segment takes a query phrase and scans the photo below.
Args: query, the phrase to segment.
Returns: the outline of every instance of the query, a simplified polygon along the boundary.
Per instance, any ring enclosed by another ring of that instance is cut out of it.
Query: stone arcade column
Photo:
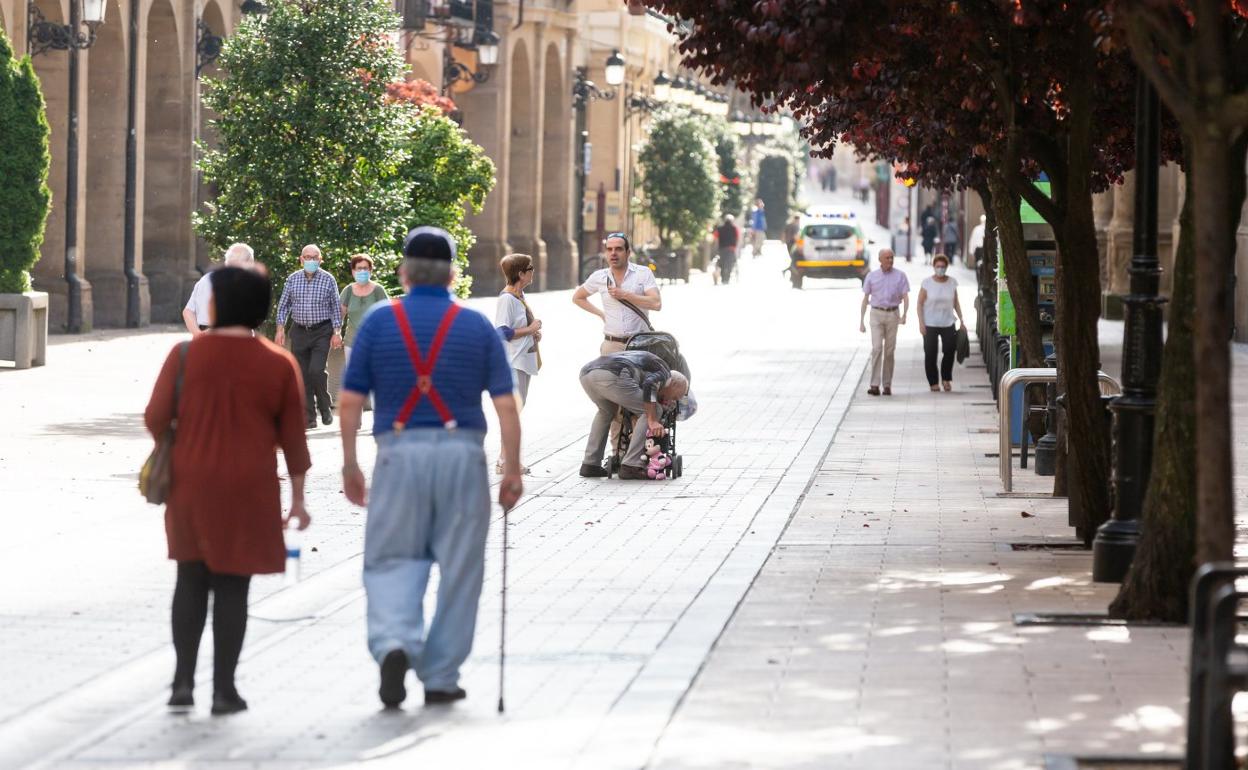
[[[544,289],[567,289],[577,285],[577,251],[572,238],[573,122],[568,71],[558,43],[552,42],[546,48],[543,78],[545,87],[542,140],[542,167],[540,221],[540,234],[546,249]]]
[[[1102,295],[1102,316],[1107,319],[1121,320],[1124,314],[1119,296],[1129,293],[1129,282],[1128,269],[1132,254],[1133,232],[1133,214],[1135,179],[1134,172],[1128,172],[1122,184],[1113,188],[1113,213],[1107,229],[1107,289]]]
[[[1158,256],[1161,269],[1160,286],[1160,294],[1167,297],[1171,294],[1173,278],[1174,254],[1177,242],[1177,222],[1181,201],[1179,193],[1179,180],[1182,174],[1176,163],[1169,163],[1159,168],[1158,224]]]
[[[529,54],[528,40],[518,39],[515,43],[509,62],[511,84],[510,123],[510,144],[508,158],[506,234],[514,251],[531,255],[537,266],[539,290],[546,263],[545,245],[539,236],[539,206],[541,191],[540,177],[542,144],[540,118],[542,114],[541,100],[544,93],[535,85],[542,82],[540,76],[535,76],[534,60],[538,58]],[[498,289],[502,287],[502,276],[494,266]]]
[[[1102,294],[1107,293],[1109,286],[1108,237],[1108,228],[1114,212],[1114,192],[1112,188],[1101,193],[1095,194],[1093,198],[1093,214],[1097,240]]]
[[[1234,339],[1239,342],[1248,342],[1248,200],[1246,200],[1241,212],[1240,222],[1237,231],[1237,246],[1235,258],[1235,273],[1237,278],[1234,295],[1235,302],[1234,315],[1236,329]]]
[[[466,224],[476,236],[476,242],[469,254],[469,273],[473,278],[473,294],[479,296],[495,294],[501,289],[502,278],[498,268],[499,259],[512,250],[505,233],[509,168],[507,163],[510,146],[510,128],[508,119],[508,82],[511,76],[510,67],[504,64],[498,67],[489,80],[453,97],[464,114],[463,126],[472,140],[480,145],[496,165],[496,185],[486,200],[482,213],[468,216]],[[500,29],[505,25],[499,20],[496,24]]]

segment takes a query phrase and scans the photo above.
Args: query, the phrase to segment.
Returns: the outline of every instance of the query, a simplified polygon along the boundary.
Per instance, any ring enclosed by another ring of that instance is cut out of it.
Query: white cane
[[[507,561],[508,539],[508,517],[509,509],[505,507],[502,522],[502,576],[500,594],[501,617],[500,622],[499,682],[498,713],[504,713],[505,655],[507,598]]]

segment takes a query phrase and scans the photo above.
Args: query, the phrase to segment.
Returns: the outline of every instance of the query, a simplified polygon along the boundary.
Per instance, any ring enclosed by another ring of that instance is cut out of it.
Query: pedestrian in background
[[[735,217],[731,214],[727,214],[720,225],[715,230],[720,278],[724,284],[728,284],[737,261],[737,255],[740,238],[740,234],[735,223]]]
[[[933,275],[923,280],[917,301],[917,311],[920,333],[924,338],[925,370],[931,392],[938,392],[941,387],[938,383],[938,375],[945,391],[952,391],[952,373],[956,350],[957,327],[954,321],[964,324],[957,292],[957,281],[947,274],[949,261],[945,254],[938,254],[932,259]],[[941,355],[939,373],[937,369],[937,349],[939,345]]]
[[[929,263],[935,253],[935,246],[938,239],[939,231],[939,227],[937,221],[934,216],[927,216],[923,221],[921,231],[921,241],[924,251],[925,263]]]
[[[389,296],[384,287],[372,279],[373,263],[372,258],[365,254],[355,254],[350,258],[349,267],[354,281],[343,289],[340,295],[341,314],[342,322],[346,332],[344,340],[344,368],[349,362],[355,336],[366,311],[375,304],[388,300]]]
[[[800,215],[795,214],[786,225],[783,232],[783,238],[786,248],[786,255],[791,257],[798,239],[801,231],[800,222]]]
[[[196,283],[181,316],[187,329],[193,337],[207,330],[210,326],[209,315],[209,306],[211,298],[211,268]],[[223,265],[228,266],[248,267],[254,264],[254,252],[246,243],[237,242],[228,247],[224,254]]]
[[[869,307],[871,313],[870,322],[872,346],[869,395],[877,396],[881,394],[881,383],[883,395],[892,396],[891,386],[894,370],[894,354],[898,327],[905,324],[909,305],[908,293],[910,289],[907,276],[904,272],[893,267],[894,257],[892,249],[881,249],[878,256],[880,267],[870,272],[864,280],[862,288],[864,294],[860,310],[860,332],[866,333],[867,329],[865,317]]]
[[[956,220],[951,217],[945,221],[943,229],[942,238],[943,243],[947,260],[951,262],[956,259],[959,252],[958,248],[959,242],[959,229]]]
[[[608,266],[592,273],[574,293],[573,303],[603,320],[604,339],[600,347],[600,355],[624,351],[629,339],[635,334],[648,329],[648,312],[661,310],[662,304],[660,292],[652,270],[630,261],[631,245],[625,232],[607,234],[603,244]],[[599,295],[602,306],[601,310],[588,299],[591,294]]]
[[[330,349],[342,347],[341,327],[342,323],[340,296],[336,282],[328,272],[321,270],[322,255],[318,246],[310,243],[301,250],[302,269],[288,276],[278,306],[275,342],[280,346],[285,344],[285,325],[291,321],[291,350],[300,366],[305,388],[306,429],[316,428],[316,417],[318,410],[324,425],[333,423],[333,403],[328,390],[327,360]]]
[[[752,248],[752,256],[756,258],[760,255],[766,236],[767,224],[764,201],[757,197],[754,207],[750,210],[749,229],[749,238]]]
[[[500,294],[496,307],[495,326],[506,343],[506,351],[518,394],[517,408],[522,411],[527,399],[531,378],[538,374],[542,364],[539,343],[541,339],[542,322],[535,317],[527,303],[523,290],[533,283],[535,267],[531,256],[524,254],[511,254],[501,258],[500,267],[507,284]],[[501,475],[504,471],[504,463],[501,453],[495,464],[495,472]],[[521,473],[528,473],[529,468],[522,466]]]
[[[363,547],[369,649],[380,668],[379,698],[387,708],[397,708],[406,698],[405,675],[410,666],[423,684],[425,705],[446,704],[467,697],[459,684],[460,668],[471,651],[484,569],[484,551],[490,514],[489,481],[483,443],[487,427],[482,407],[482,391],[490,393],[501,428],[505,471],[497,499],[506,513],[524,492],[519,466],[520,426],[511,371],[498,332],[484,315],[457,304],[448,289],[454,282],[455,241],[443,229],[422,226],[408,234],[403,246],[403,280],[407,295],[371,312],[360,328],[341,394],[344,494],[353,504],[369,506]],[[356,444],[363,404],[370,393],[374,394],[376,455],[371,492],[357,459]],[[435,612],[425,634],[424,595],[434,562],[440,571]]]
[[[310,521],[304,502],[304,477],[311,463],[302,424],[303,396],[299,370],[291,354],[253,332],[267,319],[273,293],[267,274],[233,266],[211,272],[210,329],[169,352],[145,412],[145,424],[153,436],[161,436],[175,419],[177,426],[165,522],[169,557],[178,563],[172,610],[172,630],[177,662],[168,706],[185,709],[194,705],[193,691],[199,644],[206,621],[209,593],[213,595],[214,687],[212,714],[225,715],[248,708],[236,689],[234,676],[246,629],[249,582],[252,575],[283,572],[286,558],[276,451],[281,448],[291,485],[292,507],[285,521],[305,530]]]
[[[969,257],[973,257],[976,265],[980,265],[983,258],[983,249],[986,224],[986,216],[981,214],[979,218],[979,221],[973,229],[968,239],[967,249]]]

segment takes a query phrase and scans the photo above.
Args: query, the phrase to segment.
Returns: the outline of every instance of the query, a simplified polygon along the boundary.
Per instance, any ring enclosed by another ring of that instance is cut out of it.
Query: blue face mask
[[[319,262],[312,260],[307,260],[303,262],[303,269],[308,275],[315,274],[319,269]]]
[[[364,284],[368,283],[370,279],[371,273],[369,270],[359,270],[354,273],[354,277],[357,283]]]

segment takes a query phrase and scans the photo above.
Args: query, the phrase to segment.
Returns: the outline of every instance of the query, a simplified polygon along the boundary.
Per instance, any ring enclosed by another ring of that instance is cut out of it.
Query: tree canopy
[[[718,213],[721,195],[717,153],[697,119],[679,110],[668,110],[656,116],[650,127],[649,139],[638,157],[642,172],[643,208],[657,227],[664,245],[672,243],[674,239],[683,245],[696,244],[704,237],[708,226]]]

